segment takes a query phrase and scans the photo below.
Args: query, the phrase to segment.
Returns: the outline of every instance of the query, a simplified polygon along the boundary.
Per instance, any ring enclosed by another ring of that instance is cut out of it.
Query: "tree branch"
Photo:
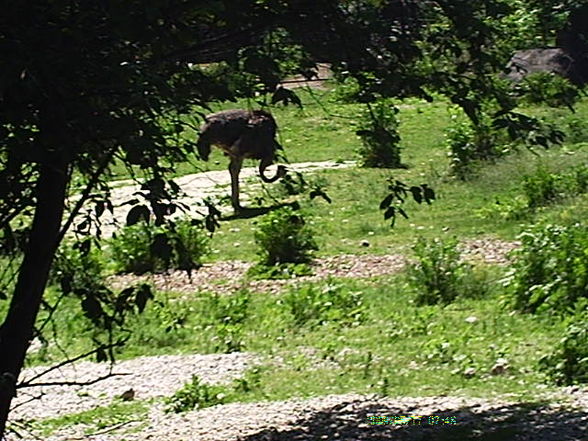
[[[122,345],[123,341],[119,341],[114,343],[106,345],[102,345],[99,347],[70,359],[64,361],[56,365],[50,367],[26,381],[19,383],[16,388],[30,387],[31,382],[43,376],[52,371],[59,369],[64,366],[68,365],[94,354],[101,350],[108,349]]]

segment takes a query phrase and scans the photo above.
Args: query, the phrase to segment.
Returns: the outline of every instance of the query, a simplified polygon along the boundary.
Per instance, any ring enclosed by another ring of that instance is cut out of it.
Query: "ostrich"
[[[235,211],[242,210],[239,199],[239,175],[244,159],[260,159],[259,174],[262,180],[267,183],[274,182],[286,174],[286,167],[279,165],[276,174],[272,177],[265,177],[265,169],[275,161],[276,150],[282,148],[275,138],[277,125],[273,117],[267,112],[259,110],[249,110],[235,109],[214,113],[207,116],[201,129],[199,138],[197,142],[197,149],[200,157],[207,162],[211,149],[211,145],[215,145],[221,149],[230,157],[229,170],[231,178],[231,202]]]

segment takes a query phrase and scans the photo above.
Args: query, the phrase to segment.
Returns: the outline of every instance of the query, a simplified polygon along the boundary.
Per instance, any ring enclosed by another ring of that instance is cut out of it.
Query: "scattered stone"
[[[491,367],[490,373],[493,375],[502,375],[506,373],[509,367],[508,360],[504,358],[497,358],[496,362],[492,368]]]
[[[477,371],[476,370],[476,369],[472,367],[468,367],[470,368],[466,368],[463,372],[462,375],[467,378],[471,378],[475,376]]]

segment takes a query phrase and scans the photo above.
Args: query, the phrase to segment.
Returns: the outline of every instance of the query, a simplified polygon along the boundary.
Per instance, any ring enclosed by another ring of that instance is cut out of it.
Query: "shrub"
[[[67,242],[62,244],[57,251],[50,273],[50,283],[60,283],[63,292],[75,292],[89,290],[100,290],[104,283],[103,270],[104,272],[104,261],[102,260],[100,250],[94,247],[91,248],[91,239],[77,242]]]
[[[539,167],[533,175],[524,175],[522,186],[524,193],[527,198],[529,208],[534,209],[552,202],[556,200],[559,194],[558,189],[558,184],[560,179],[558,175],[549,172],[543,167]]]
[[[585,297],[588,290],[588,226],[579,224],[567,226],[550,225],[534,227],[523,233],[520,237],[522,248],[515,252],[516,260],[506,282],[510,288],[515,307],[526,312],[551,311],[558,313],[564,313],[574,306],[578,300]]]
[[[124,227],[119,234],[114,235],[110,242],[113,260],[117,271],[122,272],[144,273],[150,271],[159,271],[172,268],[173,269],[191,270],[199,266],[202,258],[208,251],[208,237],[198,221],[184,219],[161,226],[157,226],[141,221],[134,225]]]
[[[559,342],[550,355],[542,357],[539,361],[539,366],[557,385],[569,385],[577,383],[588,383],[588,310],[584,304],[583,308],[578,311],[568,322],[567,328],[563,338]]]
[[[451,302],[464,291],[465,282],[472,272],[470,265],[462,261],[457,246],[458,242],[454,239],[443,241],[437,238],[429,241],[421,236],[412,247],[417,261],[408,267],[408,282],[416,293],[416,301],[417,305],[442,303],[446,304]]]
[[[566,106],[571,108],[580,98],[581,94],[581,90],[576,87],[567,79],[557,74],[546,72],[538,72],[527,75],[516,88],[518,94],[522,96],[523,100],[532,104],[546,104],[552,107],[559,107]]]
[[[486,121],[480,121],[478,125],[474,126],[471,122],[460,119],[454,115],[452,125],[446,130],[445,137],[445,143],[449,151],[450,164],[451,172],[460,179],[465,179],[471,173],[473,165],[478,161],[491,159],[499,157],[507,151],[506,147],[497,147],[500,145],[498,132]]]
[[[329,323],[349,324],[361,323],[364,315],[364,307],[361,293],[343,288],[340,284],[328,283],[324,286],[309,284],[291,288],[284,298],[284,304],[293,316],[296,325],[301,326],[306,324],[317,325]]]
[[[297,264],[310,262],[312,251],[319,249],[315,241],[313,232],[306,223],[303,215],[289,207],[283,207],[268,214],[259,222],[257,230],[254,234],[255,241],[258,247],[258,253],[260,257],[260,264],[270,266],[287,263]]]
[[[167,407],[165,411],[178,413],[188,411],[194,409],[200,409],[224,403],[226,395],[226,388],[221,386],[213,385],[209,385],[202,383],[198,377],[193,375],[191,382],[187,383],[166,400]]]
[[[397,118],[398,108],[393,105],[389,100],[380,100],[373,104],[367,104],[367,111],[363,113],[360,126],[357,132],[362,141],[362,146],[358,151],[363,167],[390,168],[404,168],[401,162],[400,155],[400,136],[398,132],[398,127],[399,123]]]

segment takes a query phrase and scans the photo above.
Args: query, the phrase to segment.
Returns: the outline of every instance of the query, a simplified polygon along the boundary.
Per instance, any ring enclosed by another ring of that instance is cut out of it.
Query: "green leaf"
[[[396,207],[392,206],[385,211],[384,215],[384,219],[386,220],[392,218],[394,218],[396,215]]]
[[[379,207],[381,211],[382,210],[385,209],[390,206],[394,198],[394,194],[389,194],[382,200]]]
[[[146,284],[142,284],[140,287],[136,288],[136,292],[135,303],[139,312],[142,313],[144,310],[148,301],[154,298],[154,296],[150,285]]]
[[[147,207],[143,205],[139,205],[132,208],[127,215],[126,222],[127,226],[131,226],[137,224],[142,220],[147,223],[149,222],[150,212]]]
[[[411,186],[413,187],[408,188],[412,195],[414,200],[418,203],[422,203],[423,199],[422,190],[421,188],[416,186]]]

